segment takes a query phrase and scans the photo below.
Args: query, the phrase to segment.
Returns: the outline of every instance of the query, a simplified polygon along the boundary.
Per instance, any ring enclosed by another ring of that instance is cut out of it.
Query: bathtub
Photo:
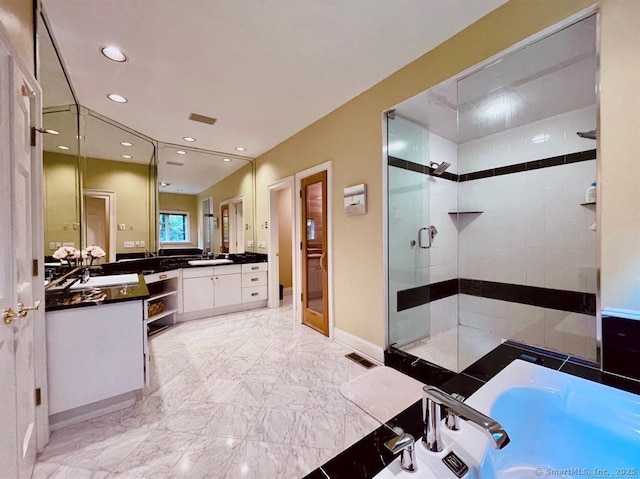
[[[464,402],[500,422],[511,438],[511,442],[501,450],[492,449],[485,436],[464,421],[460,432],[443,431],[446,447],[442,453],[430,453],[419,443],[416,448],[418,471],[412,474],[401,471],[396,460],[378,475],[375,479],[428,478],[453,478],[457,477],[443,465],[442,457],[452,451],[470,468],[463,478],[497,478],[530,479],[539,477],[548,478],[640,478],[640,396],[520,360],[515,360]]]

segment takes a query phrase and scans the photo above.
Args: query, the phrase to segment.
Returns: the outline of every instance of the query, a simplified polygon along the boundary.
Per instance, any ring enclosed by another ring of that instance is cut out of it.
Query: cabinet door
[[[183,312],[185,313],[202,310],[213,309],[214,305],[213,288],[213,277],[196,277],[194,278],[183,278]]]
[[[239,304],[242,302],[241,274],[230,274],[228,275],[219,275],[214,277],[214,285],[215,306],[216,308]]]

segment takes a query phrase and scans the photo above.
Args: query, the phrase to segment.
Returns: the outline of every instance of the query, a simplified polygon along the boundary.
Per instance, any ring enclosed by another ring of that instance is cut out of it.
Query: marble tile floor
[[[302,477],[379,426],[378,422],[343,397],[338,390],[341,383],[366,372],[364,368],[345,358],[349,350],[307,327],[294,323],[290,302],[277,309],[262,309],[181,323],[150,339],[152,382],[135,406],[55,431],[44,451],[39,455],[33,477],[37,479],[69,478],[76,479],[192,478],[223,479],[229,478],[292,479]]]

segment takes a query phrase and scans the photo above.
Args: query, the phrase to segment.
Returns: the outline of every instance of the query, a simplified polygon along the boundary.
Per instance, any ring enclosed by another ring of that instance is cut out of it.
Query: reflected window
[[[159,217],[160,242],[165,243],[185,243],[190,242],[189,235],[189,226],[190,220],[188,212],[165,211],[161,211]]]
[[[308,240],[312,240],[316,239],[315,228],[315,223],[313,219],[307,219],[307,238]]]

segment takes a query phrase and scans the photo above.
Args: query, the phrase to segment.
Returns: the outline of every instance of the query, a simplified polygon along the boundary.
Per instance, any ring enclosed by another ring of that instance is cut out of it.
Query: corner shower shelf
[[[451,215],[462,214],[480,214],[484,212],[485,211],[451,211],[447,213]]]
[[[580,204],[583,206],[597,205],[596,204],[596,202],[585,202]]]

